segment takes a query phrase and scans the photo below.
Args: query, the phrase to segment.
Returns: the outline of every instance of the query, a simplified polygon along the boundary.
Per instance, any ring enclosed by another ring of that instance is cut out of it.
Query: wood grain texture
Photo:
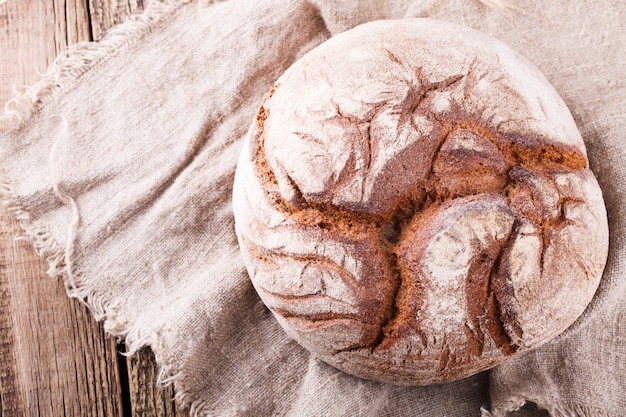
[[[119,354],[124,348],[105,335],[101,325],[95,322],[87,307],[66,295],[63,283],[49,278],[46,274],[47,264],[37,256],[30,242],[14,239],[23,233],[12,212],[0,210],[0,416],[185,416],[189,414],[175,409],[173,387],[159,388],[156,383],[158,371],[152,354],[148,348],[129,359]],[[0,102],[3,106],[13,95],[14,90],[21,91],[28,85],[35,83],[64,48],[77,42],[101,39],[109,28],[127,18],[131,13],[143,11],[144,1],[119,2],[111,0],[55,0],[44,2],[9,0],[0,2]]]
[[[90,19],[93,37],[94,40],[100,40],[112,26],[122,22],[132,13],[136,13],[144,9],[144,0],[89,0]]]
[[[2,360],[0,364],[0,395],[2,399],[2,415],[121,416],[122,412],[121,391],[116,340],[105,336],[102,328],[95,322],[85,306],[74,300],[68,299],[62,282],[50,279],[45,273],[46,265],[34,255],[31,244],[24,240],[14,240],[20,233],[20,226],[9,213],[3,210],[0,223],[0,240],[2,251],[0,262],[0,333]]]
[[[156,366],[154,356],[151,350],[146,348],[138,352],[133,356],[128,358],[129,392],[132,416],[170,416],[183,417],[190,416],[187,409],[182,410],[177,407],[173,400],[174,396],[174,390],[172,386],[161,387],[154,383],[159,375]]]
[[[87,6],[84,1],[78,0],[28,1],[9,0],[0,6],[0,83],[0,103],[5,103],[11,96],[14,89],[21,90],[37,81],[53,61],[56,56],[68,45],[73,43],[91,40]]]

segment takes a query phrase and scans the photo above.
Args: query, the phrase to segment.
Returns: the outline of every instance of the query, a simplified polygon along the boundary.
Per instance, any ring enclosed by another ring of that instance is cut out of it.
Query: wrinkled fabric
[[[162,370],[162,380],[174,382],[177,399],[197,415],[362,416],[480,416],[545,416],[544,409],[554,416],[622,416],[626,406],[626,288],[624,247],[626,216],[626,116],[626,6],[620,1],[543,2],[526,0],[501,13],[477,1],[335,1],[227,0],[220,2],[176,1],[151,4],[145,13],[114,29],[102,42],[79,45],[61,56],[37,86],[10,102],[0,123],[0,165],[4,175],[3,200],[14,210],[39,253],[50,261],[50,275],[64,277],[69,295],[86,301],[109,333],[125,337],[131,352],[150,345]],[[557,89],[571,110],[586,143],[591,166],[603,190],[610,222],[610,254],[601,285],[589,308],[571,328],[555,340],[489,371],[455,383],[426,387],[398,387],[354,378],[314,359],[286,335],[260,301],[248,279],[234,234],[230,193],[240,145],[265,93],[292,62],[331,36],[371,20],[429,17],[467,25],[500,39],[534,63]],[[537,405],[511,414],[528,401]]]

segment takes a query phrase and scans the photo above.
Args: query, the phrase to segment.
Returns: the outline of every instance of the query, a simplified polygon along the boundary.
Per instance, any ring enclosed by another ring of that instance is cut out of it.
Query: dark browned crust
[[[264,104],[260,107],[251,139],[250,156],[257,176],[271,205],[303,228],[316,230],[329,236],[349,238],[368,235],[374,237],[383,253],[392,275],[381,278],[393,281],[392,289],[375,314],[357,317],[328,314],[299,316],[285,309],[274,309],[274,313],[288,319],[309,322],[313,327],[316,322],[343,319],[348,319],[378,326],[379,332],[361,343],[332,353],[366,349],[373,353],[382,351],[391,343],[409,333],[417,334],[425,347],[426,337],[412,314],[417,308],[408,304],[419,299],[422,292],[419,281],[410,281],[408,267],[398,262],[398,242],[412,220],[433,206],[438,207],[462,196],[452,187],[442,183],[442,174],[453,172],[439,169],[442,164],[441,148],[450,136],[460,131],[467,131],[493,144],[504,157],[506,168],[480,167],[467,174],[470,184],[472,175],[491,175],[495,179],[484,189],[459,188],[467,195],[479,195],[483,193],[497,193],[504,198],[517,218],[530,221],[538,230],[543,243],[541,253],[542,260],[552,232],[562,226],[563,216],[546,219],[540,206],[518,177],[526,170],[545,176],[555,172],[569,172],[588,169],[587,157],[574,147],[551,145],[543,138],[501,134],[472,115],[463,114],[461,109],[455,107],[446,118],[436,119],[428,109],[428,92],[457,82],[461,77],[452,77],[439,83],[427,83],[406,104],[412,112],[421,112],[437,122],[437,146],[427,178],[404,196],[398,198],[396,206],[385,214],[375,215],[353,211],[327,203],[306,201],[295,180],[291,184],[297,193],[296,203],[286,201],[280,194],[276,177],[265,156],[264,143],[264,123],[269,115]],[[511,355],[518,350],[523,333],[516,319],[517,314],[513,305],[514,292],[505,255],[518,233],[519,221],[517,221],[512,232],[505,242],[494,251],[486,251],[472,262],[466,288],[466,294],[472,328],[466,325],[465,331],[470,356],[482,356],[487,333],[504,355]],[[458,358],[447,348],[443,349],[436,374],[445,375],[462,358]],[[263,262],[282,255],[248,247],[249,252]],[[457,166],[464,163],[462,156],[457,155],[451,163]],[[567,201],[562,198],[559,202],[560,212]],[[280,85],[276,85],[265,100],[268,100]]]

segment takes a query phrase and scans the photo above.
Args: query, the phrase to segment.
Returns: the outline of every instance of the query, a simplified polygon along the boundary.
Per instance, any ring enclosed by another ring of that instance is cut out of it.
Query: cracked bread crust
[[[255,288],[287,333],[320,359],[348,373],[368,379],[402,385],[423,385],[460,379],[497,365],[511,356],[540,345],[559,335],[579,317],[593,296],[603,272],[608,250],[608,225],[601,192],[588,164],[584,143],[565,104],[539,71],[500,42],[467,28],[426,19],[373,22],[334,37],[295,63],[278,81],[263,103],[249,132],[238,165],[233,196],[236,230],[244,260]]]

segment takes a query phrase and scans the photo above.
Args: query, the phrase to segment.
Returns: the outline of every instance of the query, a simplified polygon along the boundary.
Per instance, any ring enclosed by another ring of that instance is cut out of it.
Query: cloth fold
[[[0,166],[4,172],[2,198],[16,213],[39,253],[50,260],[50,275],[63,277],[70,295],[86,302],[109,333],[125,338],[131,352],[150,345],[162,370],[161,381],[175,383],[177,399],[196,415],[237,415],[472,416],[503,416],[530,400],[556,416],[619,416],[626,407],[626,290],[624,246],[626,147],[621,137],[626,128],[626,64],[622,58],[626,47],[626,6],[621,2],[521,2],[509,15],[497,13],[477,1],[336,1],[226,0],[221,2],[173,1],[151,3],[145,13],[114,29],[102,42],[79,45],[61,56],[39,84],[9,103],[0,121]],[[373,19],[431,17],[464,24],[499,38],[530,59],[548,77],[570,107],[587,144],[591,165],[605,194],[611,228],[610,256],[600,289],[586,313],[560,338],[486,373],[453,383],[428,387],[398,387],[354,378],[319,362],[286,336],[253,291],[240,257],[234,233],[230,197],[239,148],[264,94],[290,63],[331,36]]]

